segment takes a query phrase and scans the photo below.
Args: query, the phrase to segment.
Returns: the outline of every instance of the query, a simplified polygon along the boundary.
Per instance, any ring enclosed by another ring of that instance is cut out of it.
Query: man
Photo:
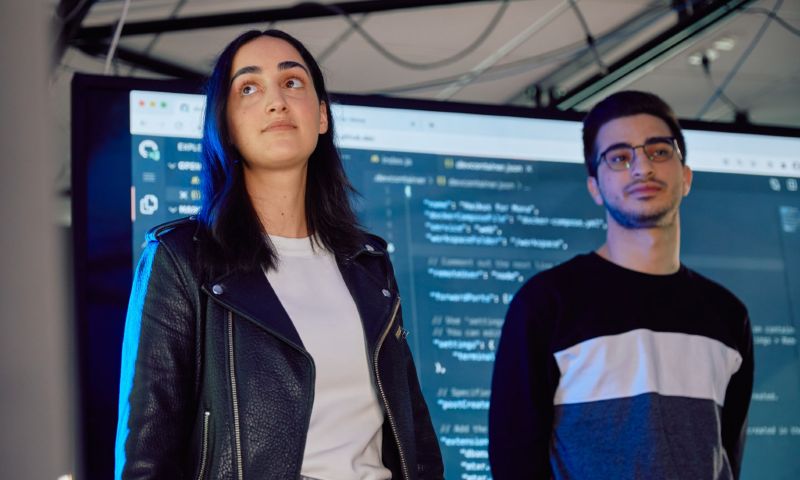
[[[515,296],[507,315],[496,358],[489,418],[489,451],[494,479],[731,479],[739,476],[753,373],[752,336],[745,307],[730,291],[680,264],[680,204],[691,188],[692,172],[685,164],[686,145],[674,112],[658,97],[648,93],[629,91],[614,94],[595,106],[584,120],[583,138],[588,190],[593,200],[607,209],[607,241],[594,252],[578,256],[529,280]]]

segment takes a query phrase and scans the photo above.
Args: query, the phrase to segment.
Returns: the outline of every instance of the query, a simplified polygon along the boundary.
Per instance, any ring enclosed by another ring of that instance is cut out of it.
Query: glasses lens
[[[628,168],[631,163],[633,156],[633,150],[629,147],[619,147],[605,151],[604,158],[608,166],[613,170],[624,170]]]
[[[650,160],[656,162],[663,162],[669,160],[673,157],[675,148],[673,142],[668,139],[653,139],[647,142],[644,146],[645,153]]]

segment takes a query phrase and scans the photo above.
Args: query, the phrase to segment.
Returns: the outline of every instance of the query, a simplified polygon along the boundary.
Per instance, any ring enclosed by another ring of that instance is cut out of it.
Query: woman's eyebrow
[[[262,70],[259,66],[246,66],[241,68],[237,70],[231,78],[230,83],[229,81],[229,86],[233,84],[234,80],[239,76],[250,73],[261,73]]]
[[[306,67],[302,64],[298,62],[294,61],[283,61],[278,64],[278,70],[287,70],[293,68],[299,67],[306,72],[306,74],[310,76],[310,73]]]
[[[288,70],[294,68],[299,68],[306,72],[309,77],[311,76],[307,68],[299,62],[287,60],[278,63],[277,67],[279,71]],[[229,85],[232,85],[236,78],[239,76],[250,73],[261,73],[262,71],[261,67],[250,65],[238,69],[231,78]]]

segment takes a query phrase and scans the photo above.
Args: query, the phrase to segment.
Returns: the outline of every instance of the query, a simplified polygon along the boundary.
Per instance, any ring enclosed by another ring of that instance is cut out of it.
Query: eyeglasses
[[[651,162],[660,163],[668,161],[674,157],[676,152],[680,155],[680,150],[677,145],[675,137],[654,137],[646,140],[643,144],[636,146],[622,143],[613,145],[600,154],[597,162],[597,166],[604,160],[610,169],[616,171],[622,171],[630,168],[635,157],[635,150],[641,147],[644,154]]]

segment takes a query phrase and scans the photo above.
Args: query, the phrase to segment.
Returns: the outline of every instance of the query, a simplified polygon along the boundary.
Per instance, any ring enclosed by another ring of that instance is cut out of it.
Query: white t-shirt
[[[316,370],[314,399],[301,472],[302,476],[325,480],[385,480],[391,478],[391,472],[384,467],[381,459],[383,414],[370,373],[364,333],[358,310],[342,277],[333,254],[317,244],[312,248],[310,238],[288,238],[269,235],[278,255],[277,269],[270,269],[266,275],[315,364]]]

